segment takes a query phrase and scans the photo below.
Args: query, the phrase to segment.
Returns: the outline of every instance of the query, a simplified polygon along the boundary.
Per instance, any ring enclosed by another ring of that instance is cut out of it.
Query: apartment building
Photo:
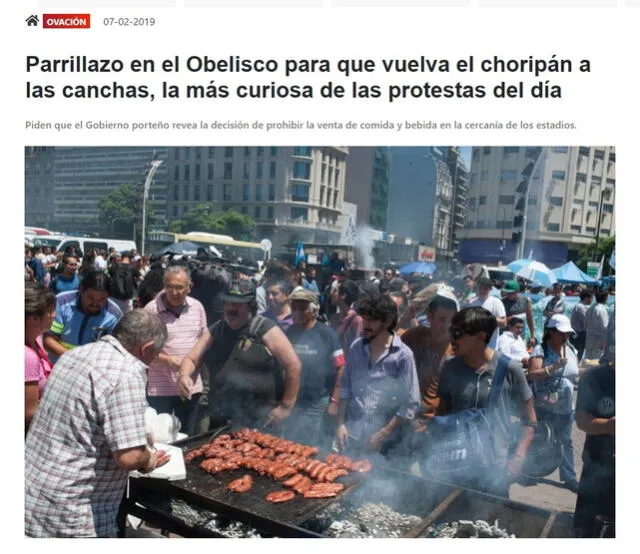
[[[386,230],[389,199],[389,191],[391,171],[391,155],[389,147],[350,147],[346,166],[345,201],[358,205],[358,225],[366,225],[376,230]]]
[[[54,224],[52,207],[54,200],[53,171],[54,147],[25,147],[25,224],[33,226],[51,228]]]
[[[524,192],[528,181],[527,171],[535,167],[528,192],[525,255],[533,250],[535,258],[553,267],[575,258],[580,246],[592,243],[595,236],[606,237],[615,235],[615,147],[576,147],[557,146],[553,147],[473,147],[469,185],[468,216],[460,247],[460,257],[462,262],[507,263],[516,257],[516,245],[512,241],[512,233],[521,230],[514,226],[514,218],[523,212],[525,204]]]
[[[453,191],[453,217],[450,230],[450,246],[454,259],[457,259],[459,255],[460,237],[461,232],[464,231],[467,212],[468,200],[468,169],[462,158],[460,149],[457,147],[441,147],[444,153],[443,158],[449,169],[451,175]]]
[[[452,227],[454,219],[454,190],[451,172],[445,160],[443,148],[434,147],[391,147],[391,182],[389,198],[388,232],[436,248],[436,259],[441,261],[453,258],[452,240]]]
[[[25,155],[26,190],[26,224],[40,224],[52,227],[61,232],[106,232],[105,223],[100,221],[98,204],[101,198],[124,184],[130,184],[142,191],[152,160],[167,160],[167,147],[56,147],[31,156],[28,148]],[[160,219],[166,218],[166,202],[167,172],[166,163],[162,163],[151,184],[148,203],[149,218]],[[37,221],[32,221],[36,216],[33,209],[38,207]],[[47,169],[42,173],[43,162]],[[46,201],[45,210],[40,206]],[[35,175],[41,175],[36,180]],[[44,190],[44,200],[41,195]]]
[[[342,213],[345,189],[345,165],[349,150],[345,147],[269,147],[253,146],[229,147],[180,147],[170,148],[168,164],[168,188],[167,213],[170,220],[180,219],[190,211],[202,206],[215,212],[232,209],[256,219],[259,238],[270,238],[275,249],[300,241],[319,244],[339,244],[341,230],[337,217]]]

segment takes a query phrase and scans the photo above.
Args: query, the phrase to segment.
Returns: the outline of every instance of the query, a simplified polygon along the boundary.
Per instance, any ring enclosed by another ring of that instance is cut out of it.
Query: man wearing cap
[[[451,321],[459,307],[456,297],[451,291],[437,284],[432,284],[419,294],[425,303],[417,308],[426,307],[426,316],[430,326],[418,326],[408,330],[402,336],[402,340],[412,351],[414,355],[420,391],[421,405],[416,417],[416,428],[421,430],[426,420],[434,416],[439,403],[438,392],[440,375],[443,363],[452,353],[450,333]]]
[[[466,307],[481,307],[489,311],[497,319],[497,327],[488,344],[489,348],[496,349],[499,334],[499,330],[506,327],[507,320],[505,307],[502,301],[491,294],[492,284],[490,277],[481,276],[476,281],[476,296],[470,300]]]
[[[294,324],[285,332],[301,362],[301,377],[297,403],[291,418],[285,423],[285,436],[291,440],[318,445],[330,446],[332,430],[327,431],[325,414],[332,418],[337,416],[340,383],[345,363],[342,347],[334,330],[330,327],[318,321],[319,303],[317,295],[305,289],[297,289],[289,297]]]
[[[503,294],[502,301],[505,309],[507,320],[513,317],[526,320],[529,331],[529,347],[535,346],[535,328],[532,310],[532,304],[530,299],[520,293],[520,286],[517,280],[510,280],[504,286],[502,290]]]
[[[179,369],[178,390],[183,398],[189,399],[194,391],[194,378],[208,349],[207,366],[210,373],[209,406],[211,427],[216,427],[230,421],[249,426],[266,426],[277,430],[289,416],[296,402],[300,381],[300,361],[285,334],[275,322],[256,314],[257,307],[255,286],[252,280],[234,280],[230,281],[221,297],[224,303],[224,319],[215,323],[206,330],[190,352],[183,359]]]

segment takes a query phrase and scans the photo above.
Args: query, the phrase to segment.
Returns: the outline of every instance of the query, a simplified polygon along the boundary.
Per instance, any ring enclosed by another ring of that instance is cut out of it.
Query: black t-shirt
[[[287,329],[286,334],[301,362],[301,380],[298,400],[302,403],[316,401],[330,395],[335,384],[337,366],[344,365],[344,358],[341,345],[334,330],[323,323],[317,322],[312,328],[303,330],[294,325]]]
[[[502,298],[503,306],[504,304],[507,320],[511,317],[520,315],[525,314],[528,306],[530,302],[528,298],[521,294],[517,294],[515,300],[511,300],[507,297]]]
[[[205,356],[205,362],[212,375],[215,375],[222,367],[228,359],[241,334],[248,332],[252,319],[246,326],[240,329],[234,330],[223,320],[218,321],[209,327],[209,331],[213,339],[213,345],[207,352]],[[255,331],[256,337],[260,339],[270,330],[277,325],[272,320],[259,316],[255,316],[261,320]]]
[[[615,416],[615,370],[608,365],[594,368],[586,372],[582,378],[579,385],[576,411],[583,411],[597,418],[609,418]],[[608,435],[587,435],[583,453],[585,463],[589,461],[608,461],[613,459],[615,448],[615,437]]]

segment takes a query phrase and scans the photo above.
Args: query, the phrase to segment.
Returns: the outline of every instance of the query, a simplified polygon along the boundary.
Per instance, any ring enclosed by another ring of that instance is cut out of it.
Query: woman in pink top
[[[55,313],[56,299],[52,291],[37,282],[27,282],[25,286],[25,436],[38,405],[47,379],[52,368],[42,343],[42,333],[50,328]]]

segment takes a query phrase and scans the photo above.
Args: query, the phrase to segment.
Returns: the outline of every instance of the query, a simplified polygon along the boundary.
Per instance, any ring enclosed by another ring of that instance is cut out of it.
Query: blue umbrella
[[[521,277],[530,281],[539,283],[544,286],[549,286],[557,282],[557,278],[551,270],[547,266],[540,262],[532,261],[516,272],[516,276]]]
[[[429,275],[433,274],[437,269],[435,264],[431,262],[413,262],[401,267],[399,271],[402,274],[408,274],[417,273]]]
[[[515,260],[507,265],[507,267],[511,272],[516,273],[525,266],[534,261],[533,259],[529,258],[522,258],[524,259],[519,259]]]

